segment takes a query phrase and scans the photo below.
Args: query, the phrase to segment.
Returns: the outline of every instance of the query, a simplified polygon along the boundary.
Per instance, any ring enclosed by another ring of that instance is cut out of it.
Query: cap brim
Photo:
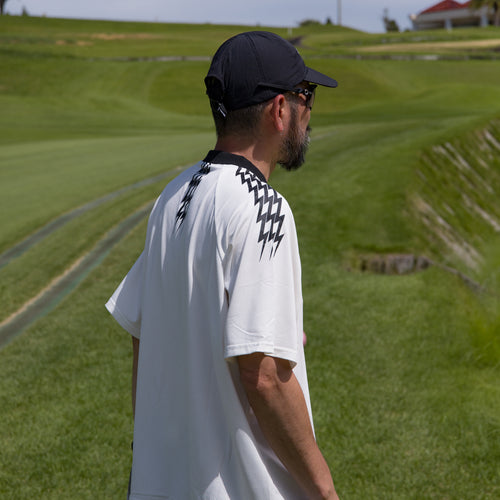
[[[336,88],[338,84],[337,81],[319,72],[308,67],[306,67],[306,74],[304,79],[309,82],[315,84],[332,88]]]

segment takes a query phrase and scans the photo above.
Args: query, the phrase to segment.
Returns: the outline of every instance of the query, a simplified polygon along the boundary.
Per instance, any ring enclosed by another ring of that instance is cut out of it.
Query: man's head
[[[205,82],[219,139],[229,134],[255,134],[258,128],[261,115],[267,103],[281,94],[295,107],[304,106],[310,111],[314,98],[314,90],[317,85],[336,87],[338,83],[333,79],[306,66],[301,56],[292,44],[273,33],[261,31],[240,33],[223,43],[214,56]],[[303,158],[309,140],[307,122],[301,131],[298,123],[300,119],[296,117],[283,141],[279,162],[286,168],[296,168],[297,159]],[[295,156],[293,161],[288,161]]]
[[[280,93],[297,89],[302,82],[331,87],[337,87],[337,82],[333,79],[306,66],[301,56],[292,44],[272,32],[254,31],[239,34],[224,42],[215,54],[206,78],[207,93],[211,101],[217,105],[220,113],[236,110],[267,101],[271,99]]]

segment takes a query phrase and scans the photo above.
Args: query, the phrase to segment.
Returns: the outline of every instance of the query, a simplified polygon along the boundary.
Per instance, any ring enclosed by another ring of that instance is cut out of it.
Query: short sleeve
[[[292,214],[285,200],[266,184],[260,183],[261,197],[253,196],[247,204],[239,204],[244,206],[235,212],[231,220],[230,231],[227,241],[228,252],[224,268],[226,289],[228,296],[228,311],[224,339],[224,354],[226,358],[259,352],[275,357],[289,360],[294,367],[297,362],[299,343],[302,333],[302,300],[300,278],[300,265],[295,226]]]
[[[144,276],[143,272],[144,264],[144,252],[137,260],[108,301],[105,306],[111,314],[120,325],[133,336],[139,338],[141,329],[141,300]]]

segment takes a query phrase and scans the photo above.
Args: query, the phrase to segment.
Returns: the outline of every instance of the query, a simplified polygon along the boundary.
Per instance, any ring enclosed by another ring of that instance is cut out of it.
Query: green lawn
[[[338,78],[338,90],[319,89],[311,124],[314,132],[306,166],[294,173],[276,171],[270,182],[290,201],[296,219],[302,260],[308,366],[317,438],[331,466],[341,499],[495,499],[500,497],[500,383],[500,319],[497,296],[500,247],[497,234],[463,200],[463,193],[495,218],[500,212],[498,201],[486,186],[497,187],[498,154],[493,146],[487,155],[479,138],[487,127],[500,143],[497,119],[500,115],[500,67],[495,60],[404,60],[348,58],[364,47],[386,43],[418,43],[414,34],[372,35],[326,26],[293,29],[293,36],[302,36],[302,51],[309,64]],[[215,140],[203,85],[209,57],[225,38],[245,28],[213,25],[196,26],[0,17],[0,254],[61,215],[113,193],[118,194],[86,210],[0,269],[1,322],[89,251],[121,221],[157,196],[165,181],[143,185],[138,182],[198,161]],[[0,497],[8,499],[124,498],[130,465],[132,426],[130,396],[131,341],[104,309],[104,303],[141,251],[145,230],[143,221],[67,296],[47,306],[46,314],[0,350]],[[479,295],[457,276],[438,267],[408,276],[385,276],[362,272],[349,265],[361,254],[384,254],[397,252],[424,255],[464,272],[488,289]],[[465,239],[475,242],[483,260],[477,268],[471,268],[431,235],[413,204],[417,195],[429,202]],[[497,30],[426,31],[421,42],[500,38]],[[456,163],[438,152],[449,143],[485,178],[471,189]],[[198,60],[138,60],[163,56],[203,56]]]

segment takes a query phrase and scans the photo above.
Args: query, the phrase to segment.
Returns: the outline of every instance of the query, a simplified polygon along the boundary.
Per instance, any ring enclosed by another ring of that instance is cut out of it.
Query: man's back
[[[131,499],[158,497],[179,499],[217,498],[303,498],[302,492],[267,444],[253,416],[241,385],[234,357],[258,350],[288,359],[295,365],[308,398],[302,344],[300,268],[293,220],[287,204],[243,158],[225,154],[208,162],[202,162],[183,173],[168,186],[157,201],[150,218],[144,251],[110,306],[113,315],[136,316],[135,331],[141,342],[137,388]],[[252,288],[262,287],[262,276],[276,273],[283,277],[277,281],[269,275],[269,290],[260,290],[257,298]],[[137,289],[137,314],[121,310],[120,301],[130,307],[130,297]],[[221,165],[218,161],[234,163]]]

